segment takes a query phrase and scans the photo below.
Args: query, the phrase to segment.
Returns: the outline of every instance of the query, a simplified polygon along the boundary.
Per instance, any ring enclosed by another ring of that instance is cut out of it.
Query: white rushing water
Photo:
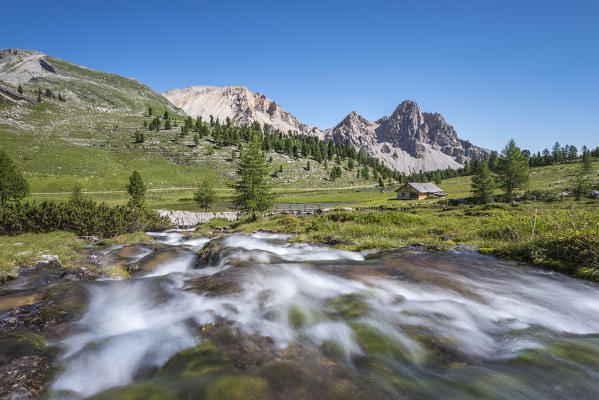
[[[426,350],[407,333],[406,326],[417,326],[432,330],[436,336],[447,339],[463,353],[489,360],[510,358],[522,350],[544,346],[544,335],[512,334],[535,326],[557,334],[599,334],[599,288],[595,285],[561,276],[537,273],[505,263],[496,268],[484,267],[495,259],[476,256],[445,255],[448,264],[453,260],[465,260],[473,266],[447,269],[424,266],[410,268],[419,274],[414,279],[360,272],[364,253],[338,250],[311,244],[288,243],[285,236],[260,233],[252,235],[233,234],[223,239],[221,245],[230,249],[230,259],[226,258],[217,266],[195,268],[195,250],[207,242],[207,238],[189,238],[178,232],[151,235],[165,244],[189,246],[190,252],[167,261],[148,274],[125,281],[89,283],[90,302],[85,313],[74,325],[75,333],[60,343],[64,349],[60,359],[64,370],[53,383],[52,390],[71,390],[87,396],[108,388],[132,382],[140,370],[160,367],[175,353],[200,341],[189,328],[189,320],[205,325],[223,317],[244,332],[271,337],[280,349],[294,342],[316,347],[325,342],[335,342],[351,364],[351,357],[364,352],[353,328],[354,324],[361,324],[389,338],[401,348],[406,358],[415,363],[421,363]],[[240,268],[237,292],[210,297],[187,290],[189,278],[217,273],[231,267],[228,260],[240,260],[240,253],[253,262]],[[368,310],[349,320],[334,316],[330,301],[352,295]],[[335,274],[317,264],[307,264],[311,261],[348,260],[342,262],[352,264],[350,275]],[[404,270],[402,258],[391,264],[398,271]],[[302,316],[301,324],[291,319],[298,314]]]

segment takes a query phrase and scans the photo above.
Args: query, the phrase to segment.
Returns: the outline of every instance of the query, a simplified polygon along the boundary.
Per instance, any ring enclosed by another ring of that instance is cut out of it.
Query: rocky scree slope
[[[322,136],[319,129],[300,122],[297,118],[283,109],[279,104],[260,93],[250,91],[244,86],[227,86],[223,87],[209,86],[193,86],[183,89],[173,89],[161,94],[171,102],[182,109],[189,115],[195,118],[200,116],[205,120],[209,120],[211,115],[216,119],[223,121],[228,117],[240,125],[250,125],[255,122],[262,124],[269,124],[272,128],[283,132],[294,131],[304,134]]]

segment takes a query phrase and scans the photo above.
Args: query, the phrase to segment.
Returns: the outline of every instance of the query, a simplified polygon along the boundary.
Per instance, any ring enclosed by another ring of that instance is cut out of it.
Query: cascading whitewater
[[[60,342],[62,371],[53,382],[51,397],[65,398],[67,390],[86,397],[110,388],[155,379],[152,375],[180,351],[208,341],[200,327],[223,323],[245,338],[263,337],[271,340],[279,358],[299,348],[304,355],[291,360],[313,369],[314,356],[333,359],[346,373],[369,377],[362,385],[371,385],[374,398],[396,397],[405,392],[430,398],[467,397],[475,393],[508,398],[555,397],[599,388],[599,374],[584,360],[576,363],[577,345],[599,355],[599,286],[470,252],[432,253],[411,249],[366,258],[366,253],[337,250],[318,245],[287,242],[288,236],[259,233],[250,235],[234,234],[217,240],[223,258],[218,265],[198,266],[194,254],[209,238],[190,238],[177,231],[163,234],[152,234],[154,239],[182,250],[180,254],[129,280],[92,282],[88,284],[90,300],[84,315],[74,323],[73,334]],[[194,287],[199,282],[217,283],[226,272],[233,289],[221,293]],[[552,357],[556,367],[546,372],[542,360],[535,364],[536,357]],[[541,384],[549,379],[559,379],[564,382],[559,390]],[[328,398],[330,392],[313,392],[311,397]]]

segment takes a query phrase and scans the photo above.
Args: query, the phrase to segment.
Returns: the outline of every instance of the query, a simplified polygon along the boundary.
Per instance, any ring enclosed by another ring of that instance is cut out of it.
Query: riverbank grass
[[[319,242],[350,250],[359,250],[371,248],[386,249],[412,245],[443,249],[463,245],[480,249],[486,253],[509,259],[517,259],[590,280],[599,280],[599,201],[583,202],[566,201],[557,203],[521,202],[516,206],[500,203],[481,205],[450,206],[430,203],[427,207],[411,207],[401,210],[337,211],[313,217],[304,217],[292,215],[281,215],[253,222],[239,222],[235,227],[237,231],[249,232],[263,229],[291,233],[295,235],[293,240]]]
[[[68,266],[81,257],[76,250],[85,246],[86,242],[78,238],[77,234],[61,231],[38,234],[29,233],[15,236],[0,235],[0,282],[10,279],[16,278],[18,274],[18,267],[25,266],[31,266],[44,255],[56,255],[59,259],[63,266]]]

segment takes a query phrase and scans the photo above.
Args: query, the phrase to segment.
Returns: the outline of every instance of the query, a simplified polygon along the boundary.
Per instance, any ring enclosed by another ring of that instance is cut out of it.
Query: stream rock
[[[212,240],[205,245],[198,253],[197,266],[213,265],[218,265],[222,258],[222,248],[220,244],[216,240]]]
[[[59,259],[58,256],[54,255],[41,255],[39,259],[35,261],[35,266],[38,267],[44,267],[44,266],[56,268],[61,268],[62,264]]]

